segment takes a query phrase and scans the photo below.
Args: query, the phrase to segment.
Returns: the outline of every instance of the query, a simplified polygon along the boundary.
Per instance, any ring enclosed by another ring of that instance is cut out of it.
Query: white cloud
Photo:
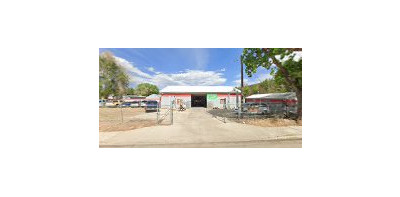
[[[223,68],[219,70],[222,72],[225,72],[226,70],[227,69]]]
[[[259,74],[259,76],[254,76],[254,74],[252,78],[245,78],[243,79],[244,85],[251,85],[259,83],[267,79],[271,79],[274,77],[268,73],[266,74]],[[238,79],[232,82],[235,86],[239,86],[241,85],[241,81],[242,80]]]
[[[170,85],[221,85],[225,83],[226,82],[226,78],[224,78],[222,73],[215,72],[213,71],[191,70],[187,70],[181,73],[176,73],[168,74],[162,73],[156,74],[152,77],[151,81],[152,83],[157,85],[161,88]]]
[[[135,85],[142,83],[151,83],[156,85],[160,88],[170,85],[221,85],[226,82],[226,78],[223,77],[223,73],[214,71],[193,70],[189,70],[181,71],[177,73],[168,74],[156,71],[153,67],[148,67],[147,70],[155,74],[149,74],[142,71],[126,60],[122,58],[115,57],[118,63],[125,68],[128,72],[131,78],[131,83]]]
[[[139,69],[131,64],[131,63],[124,59],[119,57],[114,56],[114,57],[119,65],[120,65],[124,68],[129,72],[134,74],[135,75],[145,78],[151,78],[151,75],[148,74],[143,72]]]
[[[239,80],[234,80],[233,82],[234,86],[241,86],[241,79],[237,79]],[[244,85],[247,85],[249,80],[245,78],[243,80]]]
[[[296,51],[292,53],[294,54],[294,56],[293,60],[295,61],[299,61],[300,58],[302,58],[302,51]],[[278,60],[283,61],[285,61],[289,59],[288,56],[285,56],[282,60],[280,56],[281,55],[276,55],[278,56],[275,56]]]
[[[148,67],[147,70],[153,73],[160,74],[162,73],[158,71],[157,70],[156,72],[154,67]]]
[[[262,81],[263,81],[267,79],[271,79],[274,77],[269,73],[265,74],[259,74],[261,75],[257,78]]]

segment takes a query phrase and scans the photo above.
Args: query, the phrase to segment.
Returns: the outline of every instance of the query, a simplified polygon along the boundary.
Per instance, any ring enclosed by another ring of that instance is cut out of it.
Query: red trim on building
[[[284,99],[246,99],[246,102],[264,102],[277,103],[281,103],[296,104],[297,102],[297,100],[293,99],[286,100]]]
[[[217,94],[218,97],[228,97],[228,94]],[[230,97],[236,97],[236,94],[230,94]],[[237,95],[240,97],[240,94]]]
[[[187,97],[191,97],[191,94],[162,94],[162,96],[172,96]]]

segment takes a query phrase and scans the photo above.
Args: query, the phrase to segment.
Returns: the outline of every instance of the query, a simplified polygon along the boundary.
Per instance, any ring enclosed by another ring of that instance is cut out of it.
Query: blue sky
[[[161,88],[170,85],[219,85],[238,86],[240,83],[240,63],[239,58],[243,49],[239,48],[148,48],[100,48],[99,51],[100,54],[106,51],[110,51],[114,55],[116,59],[128,72],[131,78],[130,86],[134,88],[137,84],[146,82],[154,84]],[[266,69],[260,67],[257,73],[250,78],[245,75],[245,84],[254,84],[271,77]]]

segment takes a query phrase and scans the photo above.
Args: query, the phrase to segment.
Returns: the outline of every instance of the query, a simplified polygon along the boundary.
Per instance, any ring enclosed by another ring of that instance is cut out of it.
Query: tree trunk
[[[288,71],[282,66],[280,62],[279,62],[274,58],[273,57],[274,64],[280,69],[283,74],[286,81],[295,89],[297,100],[297,106],[298,104],[297,113],[298,115],[297,120],[302,120],[302,88],[297,86],[295,81],[291,79],[290,78]]]
[[[273,61],[273,62],[279,69],[282,73],[287,83],[291,85],[295,90],[297,98],[297,104],[298,106],[297,111],[298,115],[297,120],[301,120],[302,118],[302,87],[298,87],[296,84],[296,81],[290,78],[289,73],[275,57],[271,57]],[[268,51],[264,47],[263,51],[267,53]]]
[[[296,91],[297,101],[297,111],[298,115],[297,120],[302,120],[302,91],[300,90],[301,91]]]

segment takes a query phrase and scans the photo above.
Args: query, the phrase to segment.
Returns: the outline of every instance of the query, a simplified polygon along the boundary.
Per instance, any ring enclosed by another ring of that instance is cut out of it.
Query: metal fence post
[[[121,123],[123,123],[123,113],[121,105],[119,105],[121,113]]]
[[[170,118],[171,126],[173,123],[173,111],[174,105],[173,107],[174,101],[171,102],[170,114]]]
[[[241,117],[242,108],[240,104],[240,107],[238,107],[238,119],[242,118]]]
[[[159,108],[157,104],[157,124],[159,124]]]

